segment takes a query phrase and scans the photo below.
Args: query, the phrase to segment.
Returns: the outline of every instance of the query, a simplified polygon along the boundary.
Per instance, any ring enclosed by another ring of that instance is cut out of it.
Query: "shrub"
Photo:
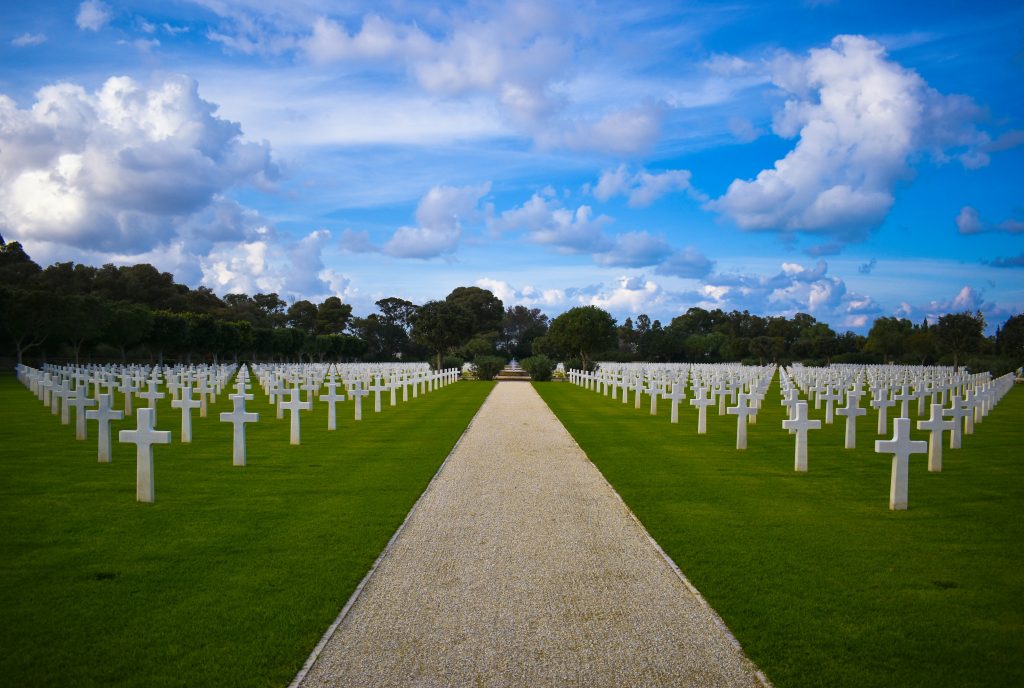
[[[564,361],[564,366],[566,371],[573,370],[583,370],[583,362],[581,358],[575,357],[577,358],[569,358]],[[596,368],[596,362],[591,360],[587,362],[587,372],[593,372]]]
[[[478,379],[483,380],[491,380],[505,367],[505,359],[494,356],[485,356],[481,355],[474,358],[474,363]]]
[[[457,356],[448,355],[443,358],[442,363],[442,368],[447,369],[456,368],[461,369],[465,360]]]
[[[556,364],[546,356],[542,355],[538,355],[524,359],[521,363],[521,367],[530,374],[531,378],[535,381],[550,381]]]

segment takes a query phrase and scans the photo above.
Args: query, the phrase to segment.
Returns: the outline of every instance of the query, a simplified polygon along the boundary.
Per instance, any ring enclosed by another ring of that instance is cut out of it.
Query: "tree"
[[[907,338],[912,332],[913,326],[910,320],[892,317],[880,317],[875,319],[869,332],[864,350],[871,353],[877,353],[883,357],[883,361],[887,362],[899,356],[904,352]]]
[[[41,267],[30,258],[19,242],[5,243],[0,236],[0,285],[7,285],[13,288],[23,288],[35,280],[42,271]]]
[[[94,343],[100,339],[111,316],[111,304],[91,295],[70,295],[62,297],[59,318],[57,322],[58,336],[70,345],[74,353],[76,366],[80,361],[80,355],[83,348]]]
[[[287,322],[289,326],[302,332],[308,334],[314,334],[316,330],[318,310],[314,304],[307,300],[298,300],[289,307],[287,311]]]
[[[474,332],[474,317],[464,306],[447,301],[431,301],[421,306],[413,320],[412,338],[435,352],[437,359],[437,369],[441,369],[441,360],[444,354],[468,341]]]
[[[154,320],[152,310],[136,304],[124,303],[112,305],[103,333],[103,339],[120,351],[123,364],[127,359],[127,350],[147,339]]]
[[[1024,361],[1024,314],[1018,314],[1009,318],[999,330],[996,337],[996,342],[1000,353],[1015,359],[1018,365]]]
[[[24,354],[33,348],[42,345],[55,329],[61,305],[59,298],[50,292],[17,290],[3,290],[0,294],[0,305],[4,330],[8,338],[15,346],[17,363],[22,364]]]
[[[595,306],[574,307],[555,318],[551,323],[547,337],[557,348],[573,355],[579,355],[582,360],[584,368],[587,369],[593,352],[615,348],[617,342],[615,320],[609,313]]]
[[[352,305],[344,304],[338,296],[331,296],[326,299],[317,307],[316,322],[316,333],[321,334],[341,334],[345,329],[352,314]]]
[[[933,329],[938,345],[947,353],[952,353],[954,367],[958,367],[962,356],[967,353],[977,351],[984,339],[985,319],[980,310],[973,314],[968,311],[961,313],[948,314],[941,316]]]
[[[275,293],[265,294],[259,293],[251,298],[262,316],[261,323],[265,326],[273,328],[283,327],[286,322],[286,303]]]
[[[506,309],[502,322],[502,329],[500,339],[500,348],[509,356],[520,360],[530,355],[533,341],[547,332],[548,326],[548,317],[537,308],[528,308],[522,305],[516,305]]]
[[[504,314],[504,304],[488,290],[477,287],[457,287],[445,298],[446,302],[463,308],[470,314],[472,321],[471,334],[488,334],[495,335],[499,332]]]
[[[411,331],[412,325],[412,319],[415,315],[417,310],[417,306],[409,301],[395,297],[388,297],[374,302],[380,312],[380,321],[388,325],[394,325],[403,329],[407,334]]]
[[[190,320],[185,315],[165,310],[159,310],[153,312],[149,331],[144,341],[151,351],[156,351],[158,363],[162,365],[165,352],[176,354],[189,347],[190,339]]]

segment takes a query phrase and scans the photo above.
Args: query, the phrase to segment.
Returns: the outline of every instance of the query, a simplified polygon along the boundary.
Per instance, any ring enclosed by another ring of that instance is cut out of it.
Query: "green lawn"
[[[780,428],[783,415],[776,382],[749,432],[747,451],[734,450],[736,418],[709,409],[707,436],[696,435],[696,411],[684,401],[679,426],[668,423],[669,405],[661,401],[658,418],[650,416],[646,397],[641,410],[570,384],[534,383],[544,399],[654,537],[725,620],[746,651],[776,686],[1024,686],[1024,389],[1014,388],[957,451],[945,449],[943,473],[928,474],[926,454],[911,457],[908,512],[887,510],[891,458],[873,453],[875,413],[859,419],[857,450],[843,450],[843,419],[809,435],[809,473],[793,472],[794,439]]]
[[[134,427],[135,419],[113,424],[113,464],[97,464],[94,422],[87,442],[74,440],[74,420],[66,427],[9,374],[0,377],[0,685],[22,686],[284,686],[292,678],[408,512],[491,389],[494,383],[458,383],[391,408],[385,395],[383,414],[374,414],[372,395],[363,401],[363,422],[355,423],[350,402],[338,406],[338,431],[326,432],[326,403],[302,415],[302,447],[290,447],[287,415],[279,422],[259,390],[249,408],[262,414],[260,423],[248,425],[248,467],[232,467],[231,424],[219,422],[219,413],[231,409],[225,393],[204,420],[194,411],[193,444],[180,444],[180,415],[165,399],[158,408],[158,429],[173,430],[174,444],[155,446],[155,505],[135,503],[135,446],[117,444],[116,429]]]

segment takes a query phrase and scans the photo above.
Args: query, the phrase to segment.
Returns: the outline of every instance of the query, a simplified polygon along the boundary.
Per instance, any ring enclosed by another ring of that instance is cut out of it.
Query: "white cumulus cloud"
[[[76,23],[79,28],[83,30],[98,31],[108,24],[112,18],[112,12],[110,6],[100,0],[86,0],[80,4],[76,17]]]
[[[113,77],[91,94],[75,84],[61,83],[39,89],[34,105],[22,110],[8,97],[0,95],[0,224],[5,235],[27,243],[46,242],[84,249],[112,251],[145,251],[187,229],[200,214],[224,205],[222,194],[236,185],[267,185],[277,173],[267,145],[243,142],[239,125],[216,117],[215,106],[199,98],[196,82],[186,77],[172,77],[148,90],[127,77]]]
[[[652,173],[642,169],[632,174],[624,164],[613,170],[607,170],[601,174],[597,184],[593,189],[593,194],[598,200],[606,201],[616,196],[627,196],[629,205],[633,207],[646,207],[661,197],[671,192],[684,191],[696,198],[704,200],[703,196],[691,186],[691,172],[687,170],[668,170],[658,173]]]
[[[481,185],[464,187],[434,186],[419,202],[416,213],[417,225],[400,227],[381,248],[382,253],[401,258],[418,258],[425,259],[453,253],[456,249],[462,236],[462,225],[464,221],[476,221],[482,218],[484,211],[479,207],[482,199],[490,190],[490,182]],[[350,240],[359,235],[348,235]]]
[[[882,44],[861,36],[837,36],[828,48],[812,50],[807,58],[782,57],[773,64],[773,82],[791,96],[776,115],[772,129],[782,137],[799,137],[794,148],[771,168],[763,170],[752,180],[734,179],[725,194],[707,206],[732,218],[741,229],[815,233],[847,241],[861,240],[885,218],[894,201],[893,190],[897,182],[911,175],[910,162],[913,155],[928,151],[937,159],[945,159],[948,151],[957,151],[965,167],[985,164],[977,155],[988,139],[972,125],[980,111],[965,97],[944,95],[929,86],[917,73],[889,59]]]

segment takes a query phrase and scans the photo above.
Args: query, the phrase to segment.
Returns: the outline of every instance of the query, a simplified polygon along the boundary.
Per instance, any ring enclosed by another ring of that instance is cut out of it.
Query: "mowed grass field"
[[[1014,388],[957,451],[945,448],[943,472],[928,473],[926,455],[911,456],[908,512],[888,510],[891,457],[873,453],[877,418],[873,409],[858,421],[857,450],[843,450],[844,418],[809,434],[809,473],[794,473],[794,438],[780,427],[784,416],[776,380],[748,434],[748,450],[735,451],[736,418],[709,409],[707,435],[696,435],[697,410],[682,401],[679,425],[669,424],[669,404],[660,400],[658,417],[650,416],[647,396],[640,409],[567,383],[533,383],[555,413],[649,531],[725,621],[749,655],[776,686],[925,687],[1024,686],[1024,389]]]
[[[494,385],[460,382],[400,404],[375,415],[372,394],[363,400],[363,421],[355,423],[351,401],[338,405],[338,431],[327,432],[327,404],[302,413],[302,445],[289,446],[288,414],[280,421],[258,387],[248,409],[261,413],[260,423],[247,425],[248,466],[232,466],[232,425],[219,422],[219,413],[232,409],[225,391],[203,420],[193,411],[193,443],[180,444],[180,414],[165,398],[158,406],[158,429],[173,431],[173,444],[154,446],[155,505],[135,502],[135,446],[116,442],[118,428],[135,428],[135,417],[112,424],[113,463],[97,464],[94,422],[87,441],[75,441],[74,420],[66,427],[9,373],[0,379],[0,686],[284,686],[292,678],[409,511]]]

